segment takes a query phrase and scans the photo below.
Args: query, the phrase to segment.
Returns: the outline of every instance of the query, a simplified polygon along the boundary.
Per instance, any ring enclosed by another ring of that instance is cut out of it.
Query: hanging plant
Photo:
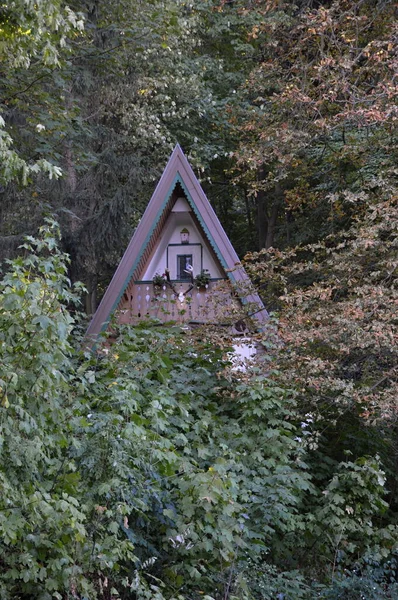
[[[202,269],[202,271],[197,275],[196,276],[194,280],[194,285],[199,288],[203,288],[207,286],[208,286],[209,283],[211,278],[209,271],[206,269]]]
[[[152,282],[155,287],[162,287],[165,283],[165,278],[157,273],[153,276]]]

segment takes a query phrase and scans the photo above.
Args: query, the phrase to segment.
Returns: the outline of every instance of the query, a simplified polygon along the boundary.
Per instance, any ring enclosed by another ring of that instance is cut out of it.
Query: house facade
[[[147,319],[156,319],[162,323],[175,322],[188,325],[201,324],[230,326],[240,333],[246,330],[250,320],[258,328],[267,320],[268,315],[259,297],[253,292],[247,275],[240,264],[239,259],[186,158],[178,144],[173,152],[144,214],[105,294],[88,328],[87,336],[93,340],[108,328],[112,319],[121,324],[135,324]],[[242,320],[242,309],[247,318]]]

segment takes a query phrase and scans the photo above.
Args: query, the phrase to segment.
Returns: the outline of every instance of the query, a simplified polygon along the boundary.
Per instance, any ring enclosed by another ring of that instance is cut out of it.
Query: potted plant
[[[207,288],[211,278],[209,271],[206,269],[202,269],[202,270],[194,279],[194,285],[199,288]]]
[[[165,276],[159,275],[161,274],[156,273],[153,278],[152,281],[154,287],[154,291],[155,295],[160,293],[160,292],[166,281],[164,277]]]

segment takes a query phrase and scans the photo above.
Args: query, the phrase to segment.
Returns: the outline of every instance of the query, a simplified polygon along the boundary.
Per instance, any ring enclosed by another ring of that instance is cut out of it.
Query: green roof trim
[[[104,323],[101,329],[101,333],[105,331],[110,322],[111,316],[116,309],[124,293],[127,288],[138,265],[144,253],[161,218],[167,204],[178,182],[178,174],[170,187],[165,197],[153,223],[150,230],[148,232],[145,240],[130,270],[110,311],[107,319]]]

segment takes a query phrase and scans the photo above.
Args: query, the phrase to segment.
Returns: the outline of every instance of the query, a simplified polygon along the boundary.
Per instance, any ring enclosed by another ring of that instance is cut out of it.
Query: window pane
[[[191,278],[190,274],[185,272],[186,271],[188,266],[192,266],[192,254],[188,255],[177,255],[177,279],[186,280],[191,280]]]

